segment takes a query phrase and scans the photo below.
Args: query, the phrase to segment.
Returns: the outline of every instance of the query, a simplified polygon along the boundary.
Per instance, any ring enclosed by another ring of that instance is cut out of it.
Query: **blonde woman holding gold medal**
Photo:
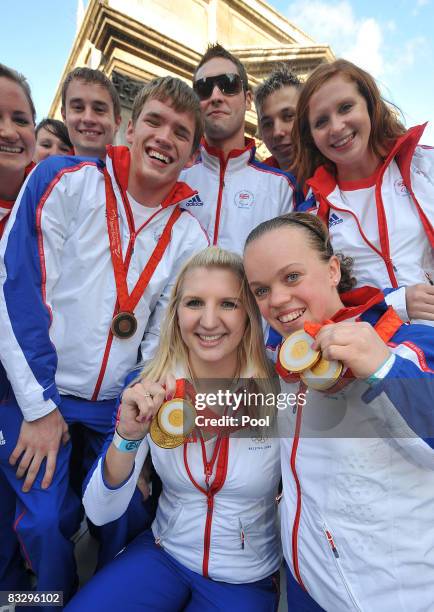
[[[66,610],[94,610],[96,605],[105,611],[116,610],[121,600],[128,601],[128,610],[194,611],[215,610],[275,611],[278,601],[276,575],[281,563],[279,536],[276,526],[276,497],[280,476],[279,440],[267,436],[266,428],[239,435],[231,435],[240,428],[239,415],[272,419],[272,409],[265,406],[234,411],[231,405],[214,405],[203,412],[202,418],[232,418],[227,427],[196,427],[190,436],[184,435],[193,427],[199,413],[193,408],[194,400],[219,390],[234,391],[240,378],[269,380],[273,375],[264,352],[260,314],[248,289],[240,256],[211,246],[193,257],[181,271],[172,293],[161,334],[161,342],[155,358],[123,394],[113,441],[96,466],[83,496],[87,515],[98,525],[117,519],[126,510],[143,463],[149,451],[163,488],[152,530],[142,534],[108,566],[102,569],[70,603]],[[160,384],[148,382],[165,379],[169,373],[177,376],[175,398],[161,406],[170,396]],[[192,405],[190,409],[177,396],[190,398]],[[179,414],[184,409],[184,428]]]

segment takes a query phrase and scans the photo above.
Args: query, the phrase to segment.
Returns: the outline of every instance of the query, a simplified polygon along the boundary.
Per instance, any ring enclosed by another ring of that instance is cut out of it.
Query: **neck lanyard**
[[[117,291],[118,311],[113,318],[111,328],[113,335],[121,339],[127,339],[133,336],[137,328],[137,321],[134,315],[134,310],[145,290],[170,241],[172,227],[183,211],[177,206],[172,213],[148,261],[131,293],[128,292],[127,279],[127,274],[136,234],[132,233],[126,256],[124,261],[122,257],[122,247],[116,199],[110,177],[106,169],[104,169],[106,200],[106,214],[111,256]],[[140,230],[144,228],[161,210],[161,208],[141,226]]]

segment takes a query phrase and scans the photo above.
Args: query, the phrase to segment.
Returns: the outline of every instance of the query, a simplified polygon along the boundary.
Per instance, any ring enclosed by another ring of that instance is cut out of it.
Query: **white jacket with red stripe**
[[[291,175],[262,163],[255,159],[254,140],[247,139],[245,149],[231,151],[225,160],[221,150],[210,146],[205,142],[201,145],[199,158],[193,166],[183,171],[180,177],[194,189],[198,191],[197,195],[186,201],[183,206],[196,216],[209,235],[211,243],[232,251],[242,254],[247,236],[261,222],[294,210],[296,202],[296,188]]]
[[[354,258],[354,273],[359,286],[373,285],[383,289],[402,287],[387,295],[387,301],[405,322],[408,318],[405,297],[405,287],[419,283],[427,283],[426,273],[434,274],[434,187],[433,183],[434,169],[434,149],[418,145],[425,126],[416,126],[399,138],[376,175],[375,181],[365,185],[366,181],[355,181],[349,186],[340,188],[334,176],[322,165],[307,182],[312,189],[316,202],[317,214],[328,223],[334,251]],[[357,213],[352,207],[352,194],[357,190],[363,199],[363,192],[371,194],[369,204]]]
[[[248,583],[263,579],[277,571],[281,563],[280,541],[277,523],[277,510],[275,498],[280,478],[279,440],[275,438],[251,437],[232,437],[222,439],[221,456],[216,462],[210,486],[219,481],[221,485],[211,501],[205,493],[205,476],[201,443],[199,439],[174,449],[163,449],[155,445],[148,435],[138,449],[133,472],[124,484],[114,489],[105,484],[103,474],[104,451],[98,462],[85,490],[83,500],[87,515],[97,526],[118,519],[126,510],[133,493],[145,458],[150,448],[153,463],[163,483],[163,487],[152,529],[156,542],[185,567],[214,580],[232,583]],[[215,438],[205,442],[208,461],[211,455]],[[222,448],[227,443],[226,459]],[[199,491],[193,480],[204,490]]]
[[[52,157],[40,163],[31,174],[12,211],[0,247],[0,357],[25,419],[31,421],[51,412],[60,402],[59,393],[94,400],[115,398],[122,389],[125,376],[136,366],[139,348],[145,360],[152,357],[159,339],[159,324],[180,266],[194,253],[208,245],[207,237],[194,217],[184,210],[172,228],[169,243],[143,295],[134,310],[138,325],[135,335],[126,340],[112,337],[110,326],[116,308],[117,294],[108,237],[103,161],[70,157]],[[127,148],[112,147],[105,161],[114,188],[124,259],[131,236],[134,244],[127,276],[128,289],[130,293],[147,263],[170,216],[180,201],[192,197],[194,192],[185,184],[178,182],[157,213],[141,231],[135,232],[131,210],[126,196],[129,156]],[[113,159],[120,160],[114,171]]]
[[[329,395],[309,390],[306,405],[281,413],[283,498],[281,519],[284,554],[290,568],[312,597],[327,611],[340,612],[356,611],[371,612],[427,612],[433,609],[434,541],[434,346],[431,327],[422,325],[402,325],[388,343],[395,356],[395,363],[385,378],[371,387],[364,381],[356,380],[340,391]],[[385,303],[378,303],[359,317],[373,325],[385,309]],[[281,383],[286,392],[297,392],[299,384]],[[354,309],[350,309],[338,320],[352,320]]]

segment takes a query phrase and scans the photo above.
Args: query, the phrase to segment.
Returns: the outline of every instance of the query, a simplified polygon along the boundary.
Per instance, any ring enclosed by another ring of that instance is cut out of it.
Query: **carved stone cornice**
[[[120,97],[122,106],[126,107],[130,109],[132,108],[135,97],[138,92],[142,87],[145,81],[138,81],[116,71],[112,72],[112,81]]]
[[[281,61],[290,61],[296,73],[304,77],[320,63],[333,60],[333,55],[330,47],[316,44],[313,40],[263,0],[183,0],[177,3],[166,0],[89,0],[85,16],[72,48],[50,110],[50,116],[60,116],[61,84],[68,72],[76,67],[85,65],[102,70],[112,79],[121,98],[122,106],[126,109],[131,109],[135,95],[142,84],[157,76],[171,74],[190,82],[194,71],[213,29],[218,39],[245,64],[251,85],[255,86]],[[182,30],[184,36],[176,39],[177,19],[185,22],[199,15],[209,15],[201,21],[197,31],[201,42],[187,36],[189,29]],[[250,134],[254,134],[256,118],[253,111],[246,114],[247,129]],[[169,19],[173,17],[173,22],[162,19],[161,6],[165,9]],[[161,17],[152,19],[157,13]],[[214,19],[212,28],[208,25]]]

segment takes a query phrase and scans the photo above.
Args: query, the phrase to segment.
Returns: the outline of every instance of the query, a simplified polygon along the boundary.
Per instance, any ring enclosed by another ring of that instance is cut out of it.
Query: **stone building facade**
[[[246,67],[250,83],[253,87],[282,60],[291,62],[295,72],[304,77],[319,64],[334,59],[330,47],[318,44],[263,0],[90,0],[77,34],[61,80],[69,71],[78,66],[87,66],[103,70],[112,80],[120,95],[122,106],[122,127],[117,138],[118,144],[124,142],[124,129],[129,118],[134,96],[141,84],[155,77],[169,74],[180,77],[190,83],[194,68],[209,43],[218,42],[239,57]],[[50,110],[50,116],[60,117],[60,82]],[[247,115],[246,132],[254,136],[256,129],[256,116],[253,109]]]

